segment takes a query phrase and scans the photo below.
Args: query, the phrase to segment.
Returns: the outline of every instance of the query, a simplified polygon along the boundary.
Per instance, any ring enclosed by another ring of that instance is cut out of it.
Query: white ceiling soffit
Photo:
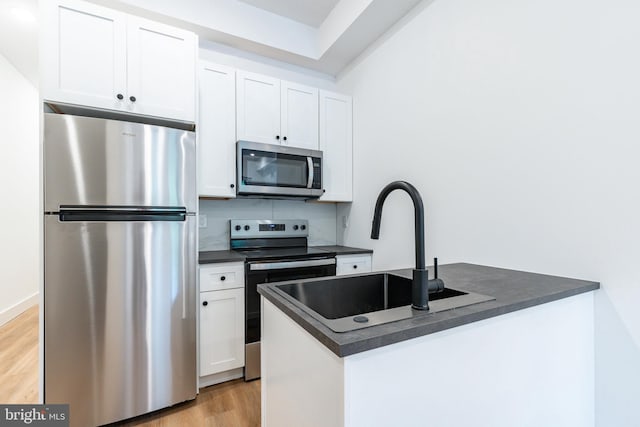
[[[256,7],[288,18],[313,27],[319,27],[340,0],[238,0]]]
[[[335,76],[396,22],[422,0],[218,0],[90,0],[95,3],[143,16],[169,24],[189,29],[197,33],[201,38]],[[307,10],[302,10],[302,4],[321,3]],[[315,22],[323,18],[318,27],[300,21]],[[285,6],[290,9],[286,17],[281,10]],[[323,17],[330,6],[330,11]]]
[[[0,53],[21,73],[35,86],[38,87],[38,5],[37,0],[0,0]]]

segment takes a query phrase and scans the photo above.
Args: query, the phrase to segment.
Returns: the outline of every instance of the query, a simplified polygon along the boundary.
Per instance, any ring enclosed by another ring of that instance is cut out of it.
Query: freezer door
[[[163,408],[195,397],[197,386],[196,353],[196,216],[188,216],[182,221],[118,221],[115,217],[107,221],[90,221],[60,220],[57,215],[45,215],[44,354],[44,403],[70,403],[71,426],[102,425]]]
[[[43,115],[45,120],[44,135],[45,212],[56,212],[60,206],[85,206],[89,205],[104,206],[185,206],[188,212],[196,212],[197,195],[195,159],[195,133],[186,131],[158,126],[112,120],[47,113]]]

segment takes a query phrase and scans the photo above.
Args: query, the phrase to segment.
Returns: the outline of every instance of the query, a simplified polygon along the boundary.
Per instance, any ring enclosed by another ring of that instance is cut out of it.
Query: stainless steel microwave
[[[319,198],[324,192],[322,185],[322,151],[244,141],[237,141],[237,194],[241,196],[253,196],[283,198]]]

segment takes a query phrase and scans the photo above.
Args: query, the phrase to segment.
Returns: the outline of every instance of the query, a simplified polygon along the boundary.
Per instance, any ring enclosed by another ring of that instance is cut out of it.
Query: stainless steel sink
[[[412,279],[389,273],[375,273],[368,275],[313,279],[288,282],[275,286],[279,293],[335,332],[344,332],[418,316],[426,315],[496,299],[492,297],[450,288],[429,295],[429,311],[418,311],[411,308]]]

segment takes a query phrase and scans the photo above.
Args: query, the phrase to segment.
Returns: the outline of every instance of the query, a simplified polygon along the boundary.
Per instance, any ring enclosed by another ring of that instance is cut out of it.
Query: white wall
[[[391,194],[384,209],[380,241],[369,240],[373,204],[380,189],[391,180],[404,179],[415,184],[423,195],[426,208],[427,256],[439,256],[441,262],[464,261],[602,281],[603,288],[596,296],[596,421],[599,426],[640,426],[640,415],[635,402],[640,394],[640,204],[640,57],[638,53],[640,4],[632,0],[556,0],[437,0],[425,2],[338,79],[339,88],[354,95],[354,204],[339,208],[338,216],[349,215],[349,227],[344,232],[344,244],[374,248],[374,268],[409,266],[413,263],[413,212],[407,195]]]
[[[35,302],[38,290],[39,266],[39,153],[38,147],[39,135],[38,93],[35,87],[23,76],[0,53],[0,126],[0,221],[0,324],[4,323]]]

